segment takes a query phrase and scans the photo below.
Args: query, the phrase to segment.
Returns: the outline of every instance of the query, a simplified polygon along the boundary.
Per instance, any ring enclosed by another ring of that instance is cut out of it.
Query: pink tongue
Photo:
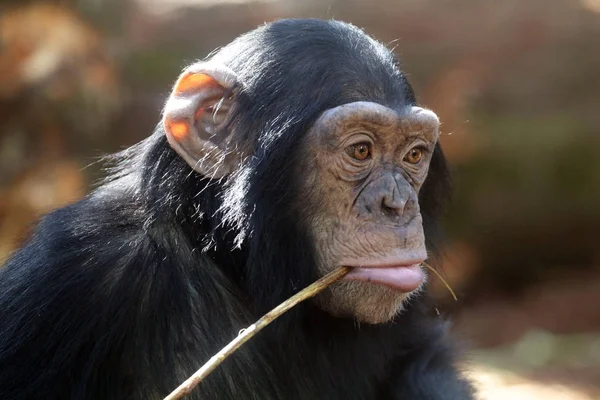
[[[377,283],[392,287],[404,292],[410,292],[418,288],[425,279],[425,275],[419,264],[409,266],[403,266],[383,268],[355,268],[351,270],[345,278],[346,279]]]

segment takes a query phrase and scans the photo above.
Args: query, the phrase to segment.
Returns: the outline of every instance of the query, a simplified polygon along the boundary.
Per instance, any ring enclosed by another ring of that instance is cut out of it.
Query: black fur
[[[151,137],[114,158],[118,165],[108,180],[84,200],[44,217],[30,242],[15,254],[0,272],[0,399],[161,399],[261,314],[316,279],[313,245],[302,223],[302,195],[296,191],[299,176],[295,170],[301,138],[322,110],[352,101],[368,100],[398,108],[416,102],[411,88],[388,51],[353,26],[334,21],[283,20],[244,35],[218,53],[221,60],[239,74],[242,86],[232,124],[239,133],[238,141],[256,149],[254,155],[235,176],[225,182],[209,181],[194,173],[169,146],[160,127]],[[445,342],[443,323],[428,314],[424,299],[418,299],[390,324],[374,326],[332,317],[306,302],[272,324],[226,361],[195,390],[190,399],[471,399],[471,388],[454,369],[452,352]],[[435,248],[435,220],[448,193],[444,158],[438,147],[421,198],[430,248]]]

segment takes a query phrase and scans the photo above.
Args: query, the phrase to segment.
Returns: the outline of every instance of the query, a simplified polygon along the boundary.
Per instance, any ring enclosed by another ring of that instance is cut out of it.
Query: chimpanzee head
[[[425,236],[431,229],[429,219],[435,211],[437,189],[442,186],[445,165],[437,142],[439,121],[433,112],[417,106],[412,91],[391,51],[352,25],[335,21],[307,20],[282,20],[259,28],[237,39],[206,60],[191,65],[180,76],[165,107],[163,123],[170,146],[201,176],[224,187],[220,219],[237,233],[237,245],[248,247],[246,278],[247,285],[283,296],[341,265],[351,266],[354,270],[316,299],[320,308],[335,316],[351,316],[369,324],[389,321],[401,308],[408,297],[422,288],[425,278],[421,263],[428,258]]]

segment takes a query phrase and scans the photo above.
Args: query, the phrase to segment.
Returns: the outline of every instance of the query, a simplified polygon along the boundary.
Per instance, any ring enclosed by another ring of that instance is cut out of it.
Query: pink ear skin
[[[211,86],[217,88],[222,87],[215,79],[208,75],[203,73],[189,73],[183,75],[179,80],[174,88],[174,92],[178,95],[184,95],[189,92],[193,93],[202,90]]]
[[[191,167],[199,173],[211,178],[220,178],[232,172],[238,158],[234,153],[228,152],[230,133],[224,131],[225,122],[234,99],[228,95],[237,83],[237,77],[234,72],[223,66],[209,63],[196,63],[184,71],[176,83],[164,109],[163,124],[170,145]]]

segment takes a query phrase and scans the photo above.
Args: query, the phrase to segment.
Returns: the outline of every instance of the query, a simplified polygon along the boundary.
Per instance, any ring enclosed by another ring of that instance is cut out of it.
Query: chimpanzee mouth
[[[402,292],[408,293],[418,289],[425,280],[426,276],[422,268],[420,262],[412,264],[398,265],[367,266],[355,267],[345,276],[344,280],[349,280],[367,282],[383,285]]]

